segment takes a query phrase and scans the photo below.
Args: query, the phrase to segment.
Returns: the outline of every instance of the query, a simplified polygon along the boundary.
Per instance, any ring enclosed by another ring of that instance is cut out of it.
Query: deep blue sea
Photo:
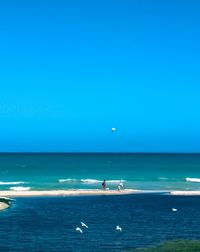
[[[129,248],[149,247],[173,239],[200,239],[200,220],[199,216],[200,208],[200,202],[199,197],[191,196],[179,196],[143,194],[137,195],[105,196],[60,197],[49,197],[17,198],[10,209],[0,212],[0,251],[24,251],[28,252],[37,251],[46,251],[50,252],[59,251],[68,251],[83,252],[92,251],[96,252],[105,251],[125,251]],[[76,227],[81,227],[80,222],[82,221],[88,225],[88,229],[82,227],[83,233],[76,231]],[[121,232],[116,230],[117,224],[122,228]],[[171,208],[177,208],[177,212],[173,212]]]
[[[106,179],[108,188],[113,189],[117,188],[118,180],[123,179],[124,188],[129,189],[129,188],[147,190],[171,190],[175,189],[182,190],[199,190],[200,186],[200,154],[110,154],[61,154],[57,153],[45,154],[0,154],[0,190],[17,190],[22,188],[33,190],[38,189],[42,190],[51,189],[100,189],[102,180]],[[195,179],[196,182],[186,181],[186,178]]]

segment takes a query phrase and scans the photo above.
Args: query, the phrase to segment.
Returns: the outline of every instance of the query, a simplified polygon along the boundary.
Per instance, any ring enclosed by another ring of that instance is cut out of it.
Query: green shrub
[[[150,248],[136,249],[128,250],[128,252],[200,252],[200,241],[194,240],[182,240],[178,241],[173,241],[167,242],[162,245],[158,245],[160,246],[154,248]]]

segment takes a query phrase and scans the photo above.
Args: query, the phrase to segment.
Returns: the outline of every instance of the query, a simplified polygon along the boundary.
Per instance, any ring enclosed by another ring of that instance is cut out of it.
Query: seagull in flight
[[[116,230],[122,231],[122,228],[121,227],[117,225],[116,228]]]
[[[88,228],[88,227],[85,223],[81,222],[82,227]]]
[[[82,229],[78,227],[77,226],[76,231],[80,231],[78,232],[83,233]]]
[[[178,210],[176,208],[172,208],[172,211],[175,212]]]

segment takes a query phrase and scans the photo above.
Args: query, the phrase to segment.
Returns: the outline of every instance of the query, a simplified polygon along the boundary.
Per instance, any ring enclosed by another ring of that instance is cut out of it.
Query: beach
[[[5,197],[30,197],[51,196],[100,196],[104,195],[107,196],[118,195],[139,194],[166,194],[174,196],[200,196],[200,191],[179,191],[171,190],[173,191],[153,190],[137,190],[133,189],[117,190],[101,190],[97,189],[95,190],[91,189],[85,190],[80,189],[76,189],[74,190],[33,190],[25,191],[21,190],[17,191],[8,190],[0,191],[0,196]]]
[[[127,189],[125,190],[120,190],[122,191],[114,190],[40,190],[20,191],[10,191],[12,190],[6,191],[0,191],[0,196],[5,197],[23,197],[42,196],[86,196],[109,195],[123,195],[132,194],[138,192],[139,192],[139,190]]]

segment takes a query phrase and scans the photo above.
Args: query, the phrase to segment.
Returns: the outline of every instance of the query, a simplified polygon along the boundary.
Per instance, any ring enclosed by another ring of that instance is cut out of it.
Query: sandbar
[[[0,211],[5,209],[9,207],[10,207],[10,205],[4,202],[0,202]]]
[[[0,191],[0,196],[3,197],[31,197],[38,196],[36,197],[43,196],[88,196],[92,195],[96,196],[101,195],[118,195],[137,194],[166,194],[170,195],[191,196],[200,196],[200,191],[171,191],[167,191],[147,190],[143,190],[127,189],[119,191],[117,190],[110,190],[90,189],[86,190],[80,189],[73,189],[71,190],[42,190],[14,191],[10,190]]]
[[[170,194],[173,195],[188,196],[200,196],[200,191],[171,191]]]
[[[19,191],[14,191],[10,190],[4,191],[0,191],[0,196],[5,197],[23,197],[42,196],[77,196],[102,195],[123,195],[135,193],[140,191],[138,190],[127,189],[125,190],[120,190],[122,191],[114,190],[39,190]]]

